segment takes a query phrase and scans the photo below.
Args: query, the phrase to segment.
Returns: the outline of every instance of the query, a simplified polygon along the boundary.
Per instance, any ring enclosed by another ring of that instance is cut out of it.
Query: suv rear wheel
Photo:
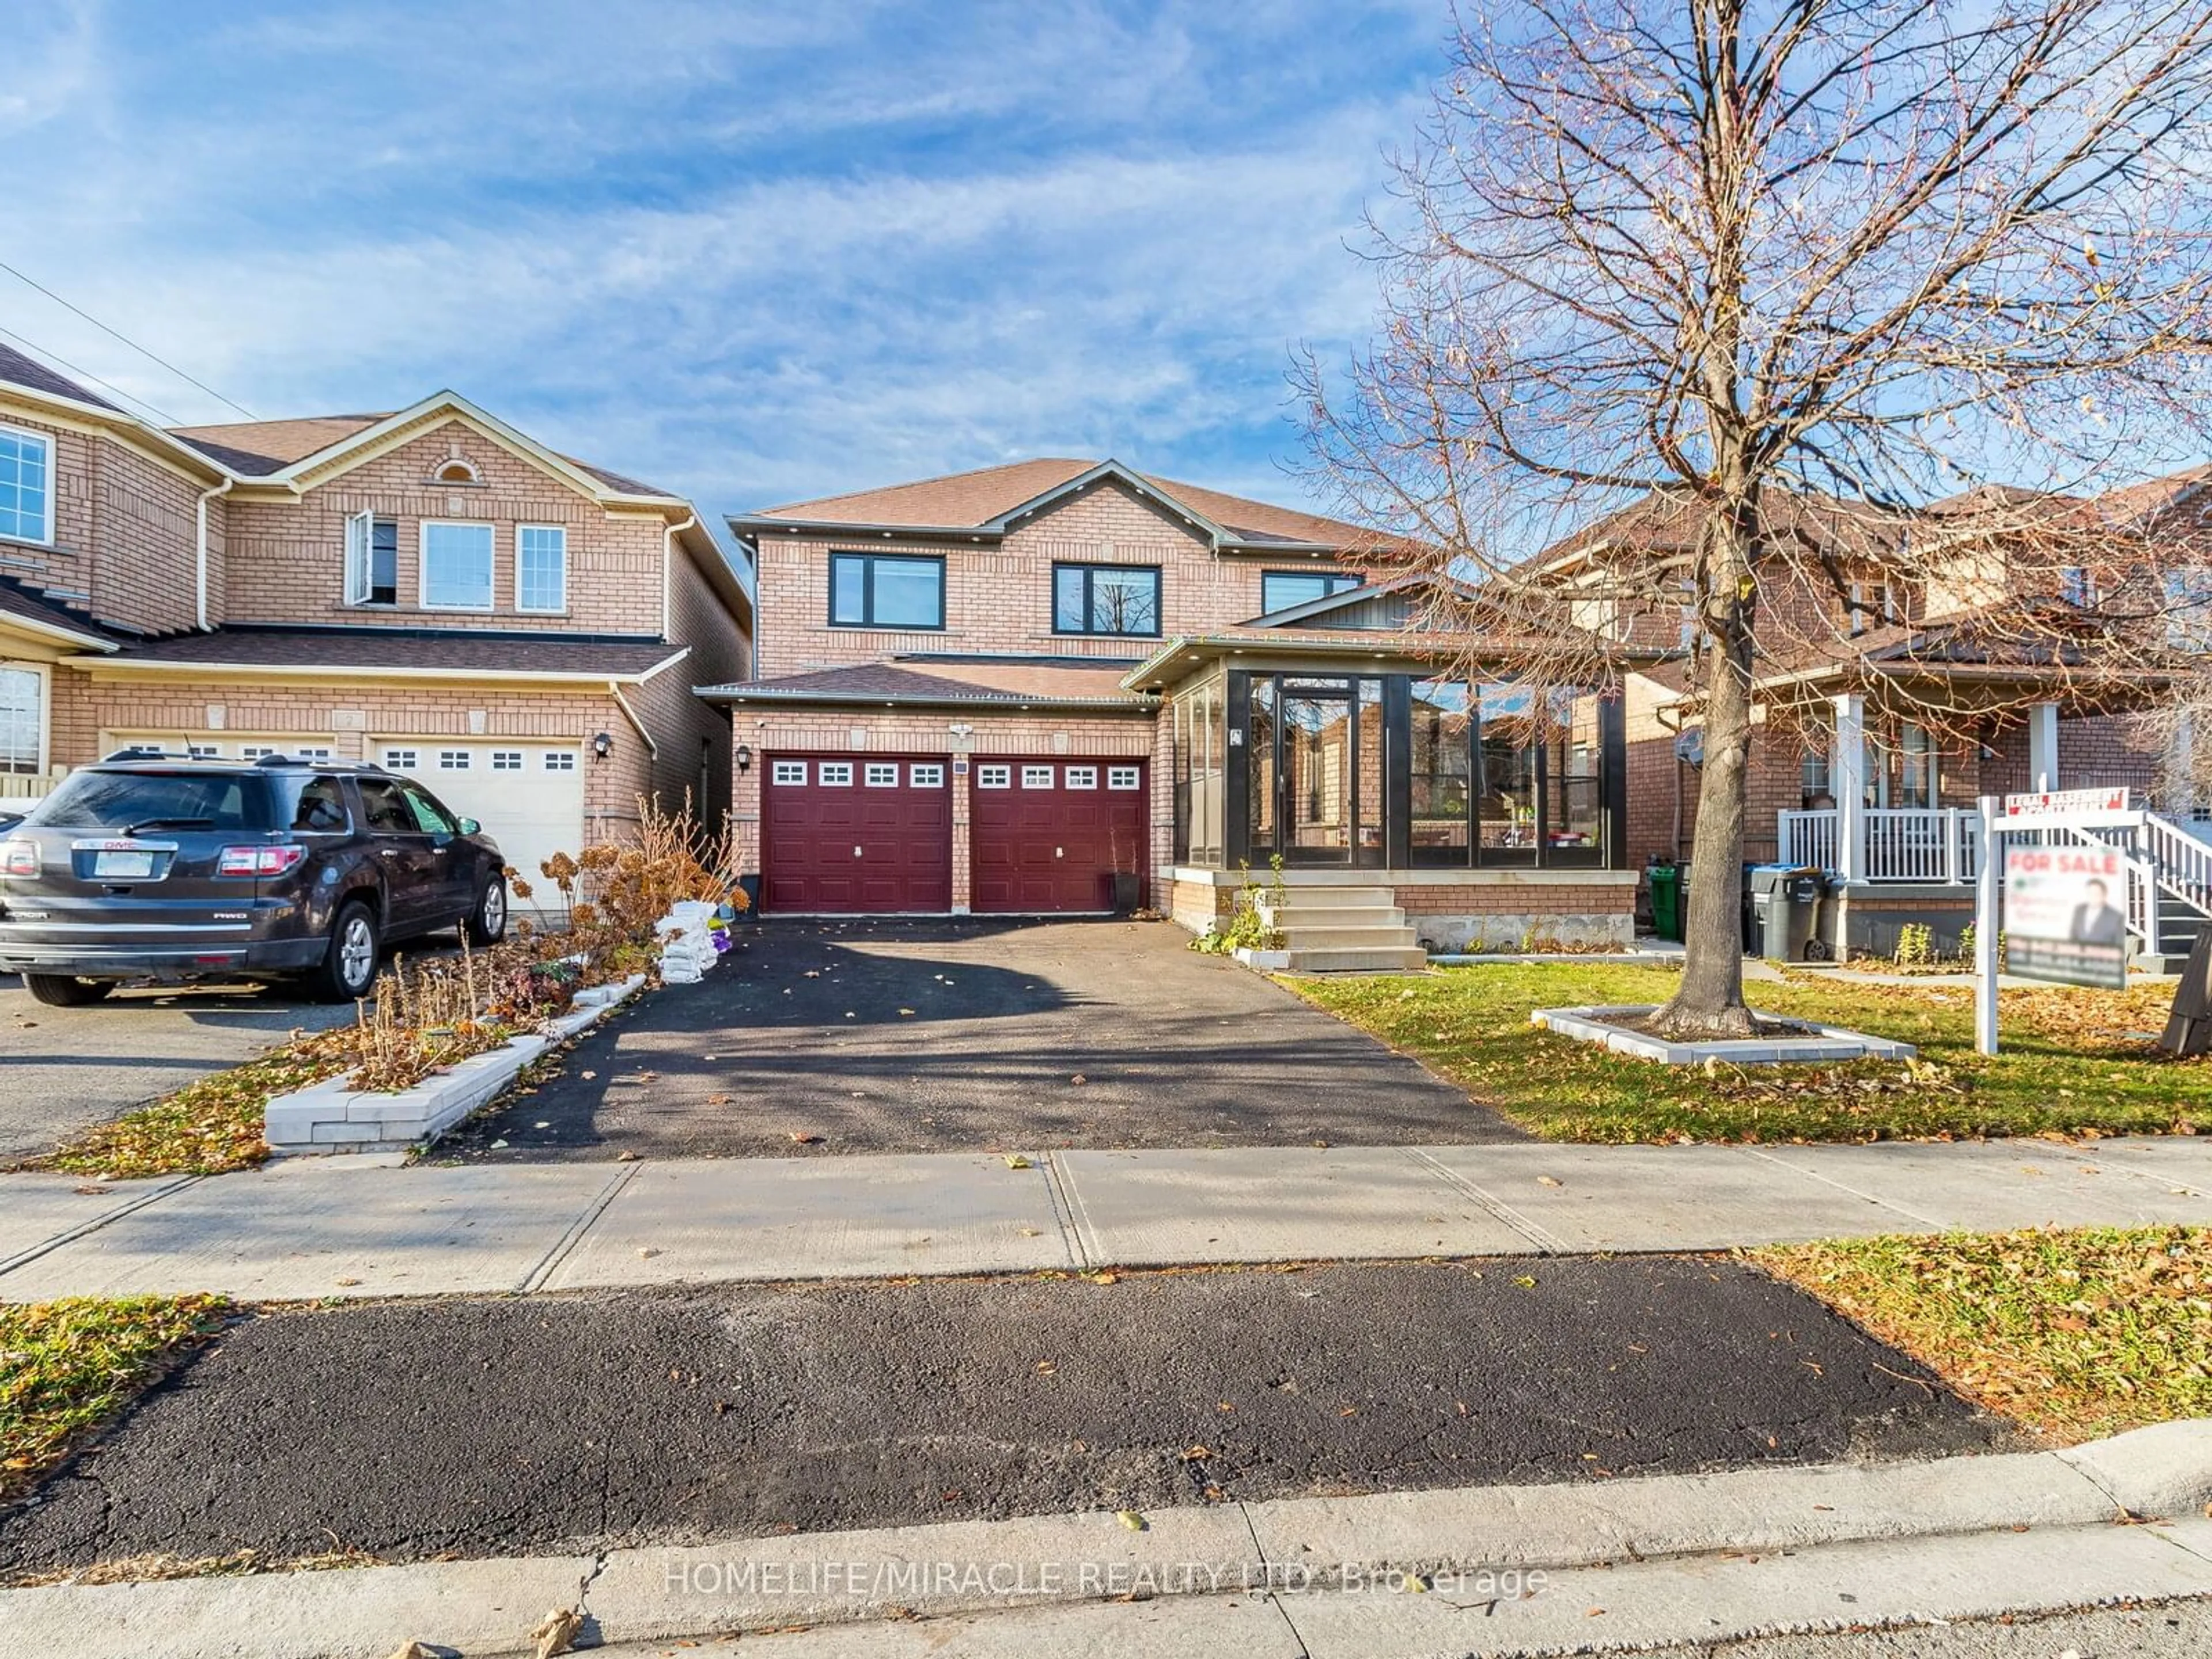
[[[22,976],[31,996],[38,1002],[48,1006],[65,1007],[86,1006],[105,999],[115,988],[115,981],[46,974],[27,974]]]
[[[465,936],[472,945],[485,946],[498,943],[505,934],[507,919],[507,892],[503,877],[495,873],[487,879],[472,908],[462,925]]]
[[[307,977],[308,989],[318,1000],[337,1002],[354,1000],[367,995],[374,985],[377,969],[380,941],[375,918],[368,904],[356,898],[343,903],[334,921],[324,960]]]

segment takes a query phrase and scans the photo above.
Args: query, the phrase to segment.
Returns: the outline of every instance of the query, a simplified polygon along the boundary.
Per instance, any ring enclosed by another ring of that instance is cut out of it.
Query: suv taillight
[[[40,848],[36,842],[19,839],[0,843],[0,875],[29,877],[37,877],[40,869]]]
[[[247,846],[225,848],[219,853],[216,869],[218,875],[237,877],[272,877],[284,874],[296,866],[306,857],[303,847],[279,845],[258,847]]]

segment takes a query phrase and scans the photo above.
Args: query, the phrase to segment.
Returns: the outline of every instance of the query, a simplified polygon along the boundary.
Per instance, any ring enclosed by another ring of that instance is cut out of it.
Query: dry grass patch
[[[222,1296],[199,1294],[179,1297],[74,1297],[31,1304],[0,1304],[0,1501],[10,1500],[29,1488],[222,1326],[232,1305]]]
[[[1936,1370],[1957,1392],[2057,1439],[2071,1443],[2175,1419],[2212,1416],[2212,1228],[2173,1226],[2054,1230],[1826,1242],[1749,1250],[1748,1259],[1827,1303],[1874,1334]]]

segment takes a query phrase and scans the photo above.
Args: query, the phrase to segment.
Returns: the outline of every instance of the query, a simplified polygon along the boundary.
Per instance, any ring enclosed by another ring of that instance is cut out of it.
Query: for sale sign
[[[2007,970],[2021,976],[2055,982],[2109,988],[2123,988],[2126,981],[2127,934],[2124,910],[2126,874],[2121,854],[2118,850],[2082,847],[2029,847],[2007,850],[2003,905]]]

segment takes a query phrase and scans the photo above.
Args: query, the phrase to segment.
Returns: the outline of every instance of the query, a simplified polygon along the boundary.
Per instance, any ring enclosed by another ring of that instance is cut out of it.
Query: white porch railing
[[[1864,839],[1858,878],[1869,881],[1930,884],[1965,884],[1975,880],[1979,870],[1981,843],[1978,812],[1963,809],[1869,809],[1863,813]],[[1782,861],[1835,871],[1844,866],[1839,847],[1839,814],[1836,809],[1783,811],[1778,814],[1778,856]]]
[[[42,774],[18,774],[0,772],[0,802],[13,801],[27,803],[42,799],[58,787],[62,779],[58,776]]]

